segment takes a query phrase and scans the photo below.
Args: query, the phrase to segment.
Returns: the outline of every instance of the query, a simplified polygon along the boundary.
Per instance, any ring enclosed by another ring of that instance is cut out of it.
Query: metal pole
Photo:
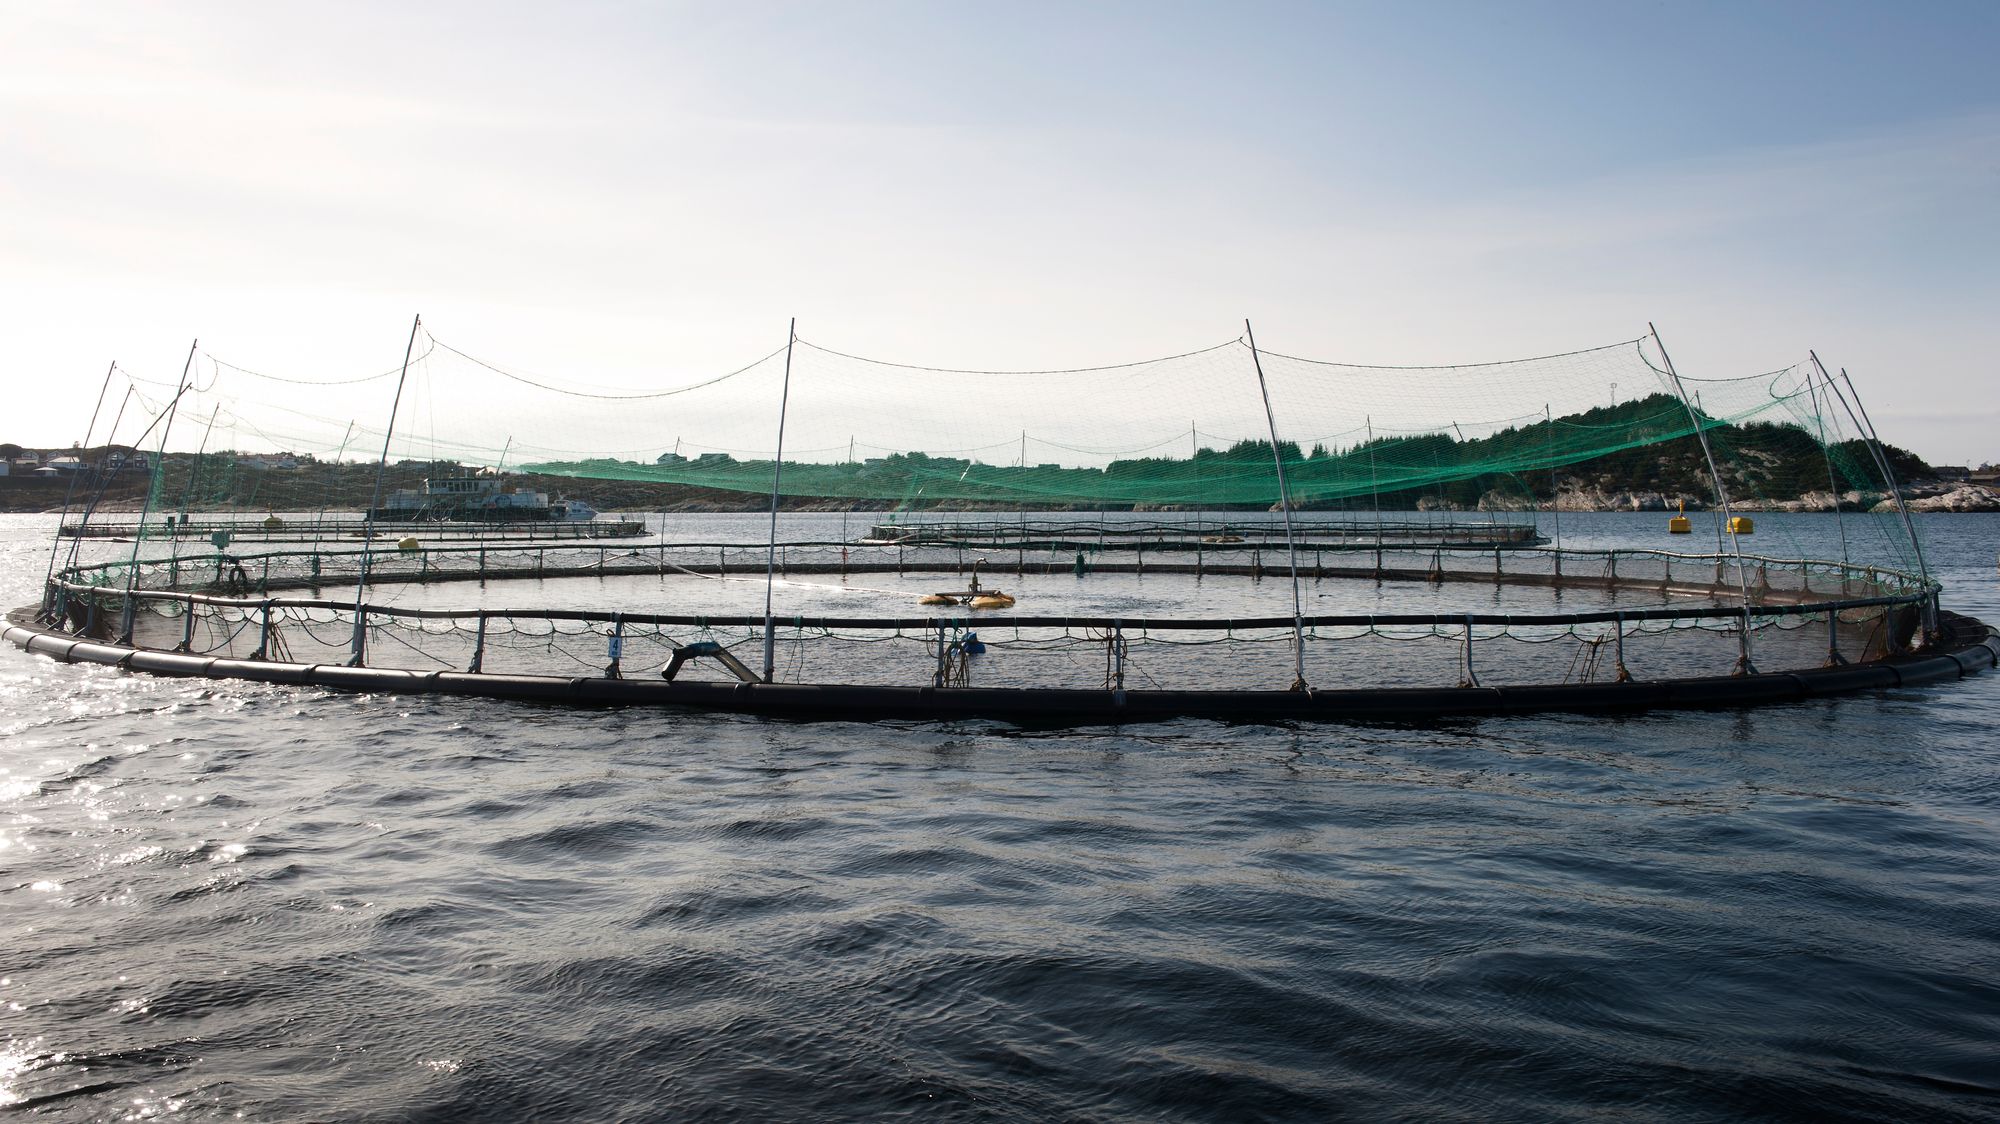
[[[144,536],[144,526],[151,509],[160,478],[163,474],[165,451],[178,404],[189,388],[188,380],[198,345],[198,338],[191,345],[177,392],[167,408],[154,475],[153,485],[149,487],[134,536],[132,557],[126,574],[125,602],[121,636],[121,641],[129,645],[132,641],[136,606],[132,598],[136,583],[138,555]]]
[[[79,520],[78,528],[80,532],[88,526],[91,518],[107,493],[113,480],[112,474],[99,473],[97,492],[86,505]],[[106,434],[106,443],[109,444],[119,431],[123,414],[136,392],[129,381],[118,409]],[[129,445],[136,450],[165,417],[164,413],[154,418]],[[72,537],[66,564],[73,566],[78,563],[83,536],[79,534]]]
[[[202,460],[205,455],[206,444],[212,433],[214,422],[219,413],[219,402],[213,408],[202,438],[198,446],[197,453],[190,469],[190,474],[179,510],[181,525],[185,527],[193,492],[197,482]]]
[[[1111,650],[1114,662],[1114,676],[1113,689],[1120,692],[1124,691],[1125,673],[1126,642],[1122,633],[1122,621],[1114,621],[1111,639]]]
[[[196,603],[190,594],[183,604],[184,616],[181,641],[174,651],[184,653],[191,651]]]
[[[1846,369],[1842,367],[1841,376],[1853,401],[1854,408],[1860,412],[1860,424],[1866,427],[1868,441],[1889,488],[1891,496],[1909,537],[1916,559],[1920,577],[1927,587],[1930,583],[1927,565],[1921,543],[1884,448]],[[1926,602],[1925,639],[1927,643],[1937,635],[1936,610],[1936,596]]]
[[[1728,494],[1717,467],[1701,415],[1691,402],[1654,325],[1649,321],[1649,332],[1661,354],[1669,376],[1690,417],[1708,466],[1721,510],[1721,526],[1726,526],[1731,518]],[[1728,539],[1735,555],[1736,571],[1741,597],[1743,625],[1739,648],[1738,674],[1755,674],[1752,658],[1751,628],[1752,622],[1749,592],[1738,537],[1732,532]]]
[[[1844,516],[1841,509],[1841,493],[1831,460],[1831,453],[1820,396],[1813,379],[1809,375],[1807,388],[1818,425],[1818,434],[1827,468],[1841,546],[1843,565],[1849,560],[1849,549],[1844,530]],[[1817,358],[1816,352],[1809,350],[1809,355],[1820,379],[1830,383],[1823,365]]]
[[[1840,374],[1852,399],[1852,410],[1859,412],[1858,425],[1865,427],[1867,443],[1883,474],[1892,498],[1905,526],[1917,559],[1920,576],[1928,582],[1928,571],[1921,545],[1889,460],[1848,372],[1842,367]]]
[[[782,466],[782,453],[793,351],[796,340],[796,318],[792,318],[788,330],[788,340],[781,393],[781,403],[773,477],[767,562],[767,580],[764,631],[764,654],[763,681],[770,684],[774,679],[775,649],[773,598],[776,563],[776,537]]]
[[[1196,540],[1198,557],[1197,568],[1197,576],[1199,572],[1200,541],[1204,514],[1204,506],[1201,486],[1201,470],[1199,462],[1199,436],[1196,422],[1191,420],[1190,427],[1190,483],[1195,504],[1194,521],[1194,535]]]
[[[1628,682],[1633,678],[1625,664],[1624,657],[1624,630],[1622,614],[1618,614],[1614,619],[1616,682]]]
[[[251,654],[250,659],[257,661],[267,660],[272,629],[271,610],[271,602],[267,599],[261,607],[261,621],[257,649]]]
[[[1547,427],[1547,444],[1551,482],[1551,507],[1555,536],[1555,546],[1558,553],[1558,571],[1560,566],[1560,553],[1562,545],[1560,515],[1552,409],[1550,405],[1545,403],[1545,423]]]
[[[1294,629],[1295,679],[1291,690],[1309,690],[1303,671],[1303,615],[1290,501],[1268,388],[1250,322],[1245,319],[1246,341],[1250,348],[1271,439],[1280,495],[1280,505],[1284,520],[1294,606]]]
[[[486,642],[488,623],[488,616],[483,612],[477,617],[477,622],[474,651],[466,672],[473,674],[482,673]]]
[[[77,479],[83,474],[79,472],[71,476],[56,534],[52,538],[51,552],[45,577],[44,594],[45,613],[50,603],[49,587],[62,540],[61,529],[67,519],[76,488]],[[82,449],[87,452],[95,432],[95,426],[113,374],[117,369],[115,360],[108,367],[82,443]],[[98,468],[101,473],[104,467],[100,460]]]
[[[1378,579],[1381,566],[1381,554],[1383,547],[1383,538],[1379,500],[1379,485],[1376,462],[1376,453],[1372,430],[1372,415],[1365,417],[1366,436],[1371,480],[1371,499],[1375,529],[1377,565],[1377,573]]]
[[[415,337],[421,326],[420,314],[414,317],[406,349],[406,353],[394,396],[370,503],[364,518],[363,535],[364,547],[357,580],[355,604],[355,629],[351,646],[350,666],[362,666],[365,656],[366,616],[363,607],[367,577],[371,555],[376,511],[379,506],[388,453],[413,350]]]
[[[1463,639],[1462,658],[1463,662],[1461,688],[1479,686],[1473,664],[1473,622],[1471,614],[1467,614],[1465,619]]]

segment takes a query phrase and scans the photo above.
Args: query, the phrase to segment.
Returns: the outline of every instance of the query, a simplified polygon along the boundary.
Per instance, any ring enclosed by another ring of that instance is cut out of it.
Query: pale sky
[[[1885,438],[1943,464],[2000,460],[2000,380],[1991,339],[2000,305],[2000,5],[1988,3],[770,4],[59,4],[0,0],[0,440],[61,445],[80,438],[106,365],[171,382],[192,339],[228,362],[311,380],[377,373],[400,360],[412,313],[453,344],[520,371],[609,387],[673,386],[738,367],[783,344],[787,319],[825,345],[912,363],[981,368],[1079,367],[1181,352],[1231,339],[1251,317],[1263,346],[1360,364],[1452,363],[1542,354],[1637,337],[1655,321],[1682,372],[1714,378],[1774,369],[1818,353],[1851,372]]]

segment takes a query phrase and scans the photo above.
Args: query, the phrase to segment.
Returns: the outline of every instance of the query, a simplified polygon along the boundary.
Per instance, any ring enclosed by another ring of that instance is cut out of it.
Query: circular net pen
[[[1289,615],[1293,554],[1260,538],[1223,543],[1181,533],[1123,536],[1114,546],[1036,533],[1037,550],[990,535],[966,541],[458,545],[231,552],[74,565],[51,575],[42,604],[10,615],[7,637],[33,652],[161,674],[590,705],[659,705],[811,717],[984,717],[1028,723],[1116,722],[1179,716],[1256,720],[1431,717],[1547,710],[1604,711],[1777,702],[1970,675],[2000,658],[1992,630],[1939,608],[1937,584],[1898,570],[1823,561],[1658,551],[1345,543],[1330,534],[1296,552],[1301,613]]]
[[[1024,722],[1097,722],[1196,714],[1249,721],[1753,704],[1955,677],[1991,666],[2000,648],[1985,625],[1944,612],[1884,447],[1848,381],[1813,361],[1725,379],[1679,374],[1657,335],[1523,359],[1418,367],[1331,362],[1259,347],[1251,333],[1156,359],[1049,370],[979,370],[872,359],[796,335],[721,374],[630,370],[618,386],[492,362],[437,338],[416,321],[393,369],[352,377],[277,376],[194,352],[170,398],[136,389],[151,477],[93,468],[51,556],[42,603],[11,613],[5,635],[36,652],[157,673],[582,704],[647,704],[847,718],[987,716]],[[484,497],[574,494],[580,509],[659,513],[657,540],[644,519],[585,525],[571,537],[401,520],[457,488]],[[1562,510],[1659,510],[1693,550],[1582,549]],[[1749,511],[1829,511],[1834,534],[1809,543]],[[277,448],[297,469],[243,468],[245,444]],[[708,541],[669,541],[669,526],[716,528]],[[99,514],[122,487],[137,520]],[[220,526],[211,510],[273,511]],[[381,449],[372,465],[347,458],[349,448]],[[193,436],[175,414],[208,419]],[[398,418],[414,402],[428,424]]]

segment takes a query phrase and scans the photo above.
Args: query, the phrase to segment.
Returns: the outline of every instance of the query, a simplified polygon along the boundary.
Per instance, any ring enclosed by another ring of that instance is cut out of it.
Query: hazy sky
[[[321,379],[378,371],[399,360],[412,312],[451,342],[521,369],[623,387],[673,384],[736,367],[782,343],[787,317],[826,345],[920,363],[1005,368],[1118,362],[1208,345],[1236,336],[1246,315],[1272,349],[1355,362],[1431,364],[1537,354],[1638,336],[1654,320],[1684,373],[1730,376],[1787,365],[1811,349],[1851,370],[1886,438],[1941,462],[2000,460],[2000,383],[1991,336],[2000,320],[2000,4],[1381,3],[1377,4],[66,4],[0,0],[0,386],[0,440],[66,444],[80,436],[106,363],[171,381],[190,342],[242,366]]]

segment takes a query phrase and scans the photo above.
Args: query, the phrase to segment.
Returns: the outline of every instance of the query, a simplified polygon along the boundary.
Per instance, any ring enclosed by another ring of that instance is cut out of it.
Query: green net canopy
[[[1161,358],[1083,368],[999,371],[877,360],[802,337],[778,344],[736,370],[706,375],[660,374],[614,386],[510,367],[421,329],[410,365],[345,379],[291,379],[201,355],[175,445],[201,440],[206,448],[274,449],[340,459],[371,458],[386,445],[390,462],[444,462],[550,476],[653,483],[719,492],[921,507],[1267,508],[1280,503],[1279,459],[1291,502],[1303,508],[1377,505],[1485,506],[1492,497],[1546,495],[1558,470],[1611,485],[1703,496],[1712,488],[1695,435],[1697,423],[1711,436],[1726,485],[1746,495],[1881,487],[1878,473],[1809,366],[1796,365],[1747,377],[1675,379],[1651,336],[1528,359],[1442,366],[1384,366],[1333,362],[1253,347],[1247,335]],[[397,423],[385,444],[383,419],[394,401]],[[167,392],[147,387],[154,410]]]

